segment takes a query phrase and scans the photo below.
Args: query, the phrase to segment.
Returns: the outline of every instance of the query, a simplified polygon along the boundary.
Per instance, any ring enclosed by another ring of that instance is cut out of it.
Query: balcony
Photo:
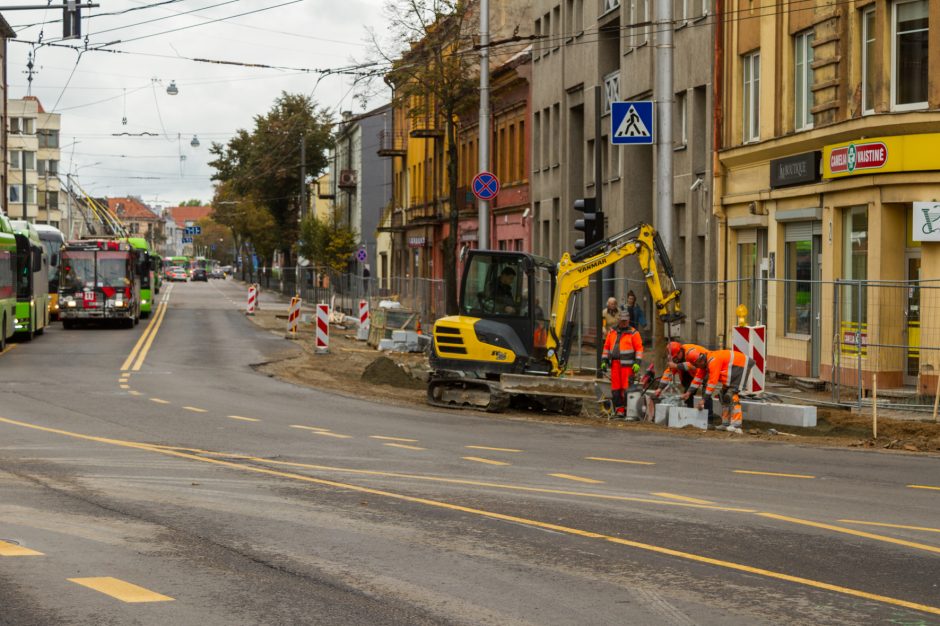
[[[395,132],[383,130],[378,133],[379,147],[377,151],[378,156],[383,157],[405,157],[407,153],[407,138],[403,132]]]
[[[385,223],[386,219],[383,219],[377,229],[380,232],[401,232],[404,228],[404,220],[405,210],[399,207],[397,208],[387,208],[386,218],[388,221],[388,226],[380,225]]]
[[[441,217],[436,204],[413,204],[406,209],[407,217],[408,224],[419,223],[427,223],[437,221]]]
[[[438,121],[430,116],[416,116],[411,118],[410,130],[409,135],[413,138],[443,138],[444,134],[444,129],[436,122]]]

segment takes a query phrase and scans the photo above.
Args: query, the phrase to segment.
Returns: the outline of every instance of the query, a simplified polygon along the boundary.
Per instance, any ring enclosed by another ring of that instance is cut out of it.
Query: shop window
[[[892,45],[893,68],[891,85],[892,89],[892,102],[894,110],[905,110],[926,108],[928,97],[928,18],[929,8],[927,0],[912,0],[896,3],[893,8],[892,33]]]
[[[810,335],[812,331],[812,278],[813,248],[811,223],[787,224],[785,248],[785,277],[786,282],[785,315],[786,319],[785,332],[789,334]]]
[[[804,130],[812,128],[813,122],[812,108],[813,104],[813,96],[812,92],[813,78],[812,62],[814,57],[813,48],[814,34],[811,29],[798,34],[794,38],[794,94],[795,130]]]
[[[868,221],[868,210],[865,205],[848,209],[844,211],[843,244],[843,278],[848,281],[868,281],[867,265],[869,246]],[[860,289],[850,285],[843,289],[843,306],[842,316],[845,321],[865,324],[867,320],[867,296],[865,286]]]
[[[743,67],[743,139],[745,143],[759,140],[760,124],[760,52],[753,52],[742,57]]]
[[[874,91],[875,79],[874,65],[873,60],[875,56],[875,9],[871,7],[863,11],[861,20],[862,40],[862,106],[863,114],[869,114],[874,113],[874,107],[875,95]]]

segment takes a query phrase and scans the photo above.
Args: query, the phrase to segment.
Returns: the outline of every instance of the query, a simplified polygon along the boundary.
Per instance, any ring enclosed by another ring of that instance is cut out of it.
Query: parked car
[[[195,282],[196,281],[208,282],[208,277],[206,269],[202,268],[196,268],[192,270],[192,275],[191,280]]]
[[[188,273],[184,268],[180,267],[172,267],[168,269],[166,274],[167,280],[175,282],[179,281],[186,282],[188,279]]]

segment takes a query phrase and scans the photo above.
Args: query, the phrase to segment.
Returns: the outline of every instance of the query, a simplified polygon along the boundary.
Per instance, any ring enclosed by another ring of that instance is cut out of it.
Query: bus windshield
[[[32,295],[32,279],[30,246],[28,242],[17,241],[17,259],[16,266],[18,271],[17,280],[17,297],[22,300],[28,300]]]
[[[47,257],[49,260],[49,292],[53,293],[57,291],[58,287],[60,253],[61,249],[61,242],[58,240],[54,240],[43,237],[41,232],[40,236],[41,242],[46,252]]]
[[[80,291],[85,288],[102,287],[108,287],[123,288],[131,284],[131,275],[130,256],[127,252],[105,251],[66,251],[62,253],[63,260],[64,288],[75,291]]]

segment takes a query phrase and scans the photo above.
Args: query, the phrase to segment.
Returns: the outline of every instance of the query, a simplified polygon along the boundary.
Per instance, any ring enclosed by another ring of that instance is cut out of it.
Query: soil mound
[[[392,360],[384,356],[380,356],[367,366],[363,372],[361,378],[362,381],[372,384],[380,384],[413,389],[424,388],[425,384],[417,380],[411,376],[400,367]]]

